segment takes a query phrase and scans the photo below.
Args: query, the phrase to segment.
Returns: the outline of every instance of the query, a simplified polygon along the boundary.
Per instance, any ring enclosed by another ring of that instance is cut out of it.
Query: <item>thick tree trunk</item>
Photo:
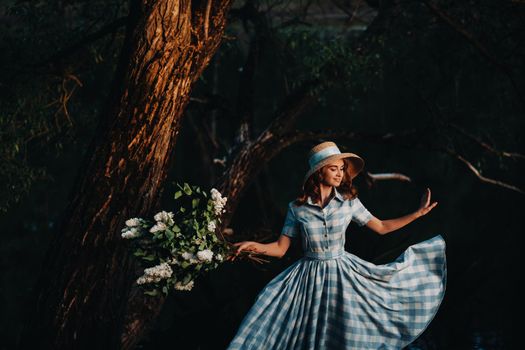
[[[37,343],[39,348],[68,349],[93,348],[106,349],[119,348],[122,330],[126,312],[131,313],[140,324],[134,324],[133,334],[127,336],[127,344],[135,344],[142,334],[143,324],[139,320],[146,315],[134,313],[132,307],[127,307],[133,275],[133,264],[129,261],[127,246],[120,236],[120,230],[128,217],[148,215],[155,205],[165,177],[180,126],[180,118],[189,99],[190,89],[208,63],[220,43],[225,24],[225,16],[232,0],[187,1],[163,0],[132,2],[131,24],[119,68],[119,76],[107,112],[103,113],[103,126],[99,130],[92,154],[78,183],[60,234],[52,243],[39,280],[37,305],[21,346],[25,347]]]

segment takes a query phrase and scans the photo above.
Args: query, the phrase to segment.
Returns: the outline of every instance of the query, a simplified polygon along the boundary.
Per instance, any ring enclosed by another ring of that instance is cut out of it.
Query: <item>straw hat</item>
[[[319,144],[312,148],[309,153],[309,164],[310,168],[306,174],[303,181],[303,188],[308,178],[316,171],[335,160],[346,158],[350,161],[348,172],[350,173],[352,179],[355,178],[364,167],[364,159],[353,153],[342,153],[334,142],[327,141]]]

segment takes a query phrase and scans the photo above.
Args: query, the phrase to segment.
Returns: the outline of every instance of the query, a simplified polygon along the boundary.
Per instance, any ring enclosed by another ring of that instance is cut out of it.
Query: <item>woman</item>
[[[431,211],[438,203],[430,203],[430,189],[423,195],[420,206],[415,212],[395,219],[381,220],[373,216],[358,199],[351,180],[363,169],[364,161],[354,153],[341,153],[334,142],[324,142],[311,149],[309,157],[310,168],[303,181],[303,195],[289,204],[283,229],[278,240],[267,244],[249,241],[236,243],[238,253],[244,250],[258,252],[269,256],[282,257],[289,247],[293,237],[300,237],[305,255],[279,274],[259,293],[252,308],[248,311],[228,349],[313,349],[317,350],[340,349],[400,349],[415,340],[426,328],[436,313],[444,296],[446,281],[445,241],[440,235],[409,247],[393,262],[377,266],[344,250],[345,232],[351,220],[380,234],[386,234],[402,227]]]

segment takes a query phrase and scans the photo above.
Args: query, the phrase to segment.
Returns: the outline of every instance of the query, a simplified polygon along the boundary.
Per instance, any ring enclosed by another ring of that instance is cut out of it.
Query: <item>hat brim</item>
[[[310,176],[322,167],[327,165],[336,160],[347,158],[349,159],[352,167],[349,172],[351,176],[351,179],[355,178],[362,170],[364,166],[364,160],[356,154],[352,153],[339,153],[341,154],[336,154],[328,157],[317,163],[315,167],[308,170],[303,180],[303,187]]]

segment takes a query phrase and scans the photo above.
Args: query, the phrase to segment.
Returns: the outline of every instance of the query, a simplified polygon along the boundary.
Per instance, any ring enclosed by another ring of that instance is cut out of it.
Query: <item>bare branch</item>
[[[515,159],[521,159],[525,158],[523,154],[512,152],[501,151],[495,149],[490,145],[453,123],[450,123],[446,125],[452,128],[464,136],[465,136],[476,143],[487,151],[500,156]],[[434,150],[446,153],[461,161],[463,163],[482,181],[496,185],[522,193],[522,190],[515,186],[496,180],[481,176],[480,171],[464,158],[461,156],[448,149],[439,148]],[[430,113],[437,117],[441,120],[445,120],[438,107],[433,104],[422,94],[420,90],[415,87],[407,80],[405,81],[414,88],[418,95],[425,104]],[[432,149],[435,147],[429,147]]]
[[[480,170],[473,166],[471,162],[470,162],[461,155],[455,152],[448,148],[445,148],[441,150],[457,159],[463,163],[468,167],[471,172],[473,172],[480,181],[488,183],[505,188],[515,191],[522,194],[525,194],[525,191],[517,187],[498,180],[497,180],[483,176],[480,172]]]
[[[398,181],[411,182],[411,178],[403,174],[399,173],[380,173],[374,174],[369,172],[365,172],[366,176],[375,182],[375,181],[394,180]]]
[[[468,138],[476,143],[487,151],[503,157],[506,157],[514,159],[525,159],[525,155],[519,153],[502,151],[495,149],[490,145],[471,134],[457,125],[451,123],[449,126]]]
[[[209,27],[209,23],[211,8],[212,1],[210,0],[208,0],[204,16],[204,31],[203,29],[204,35],[204,40],[206,40],[208,39]]]

